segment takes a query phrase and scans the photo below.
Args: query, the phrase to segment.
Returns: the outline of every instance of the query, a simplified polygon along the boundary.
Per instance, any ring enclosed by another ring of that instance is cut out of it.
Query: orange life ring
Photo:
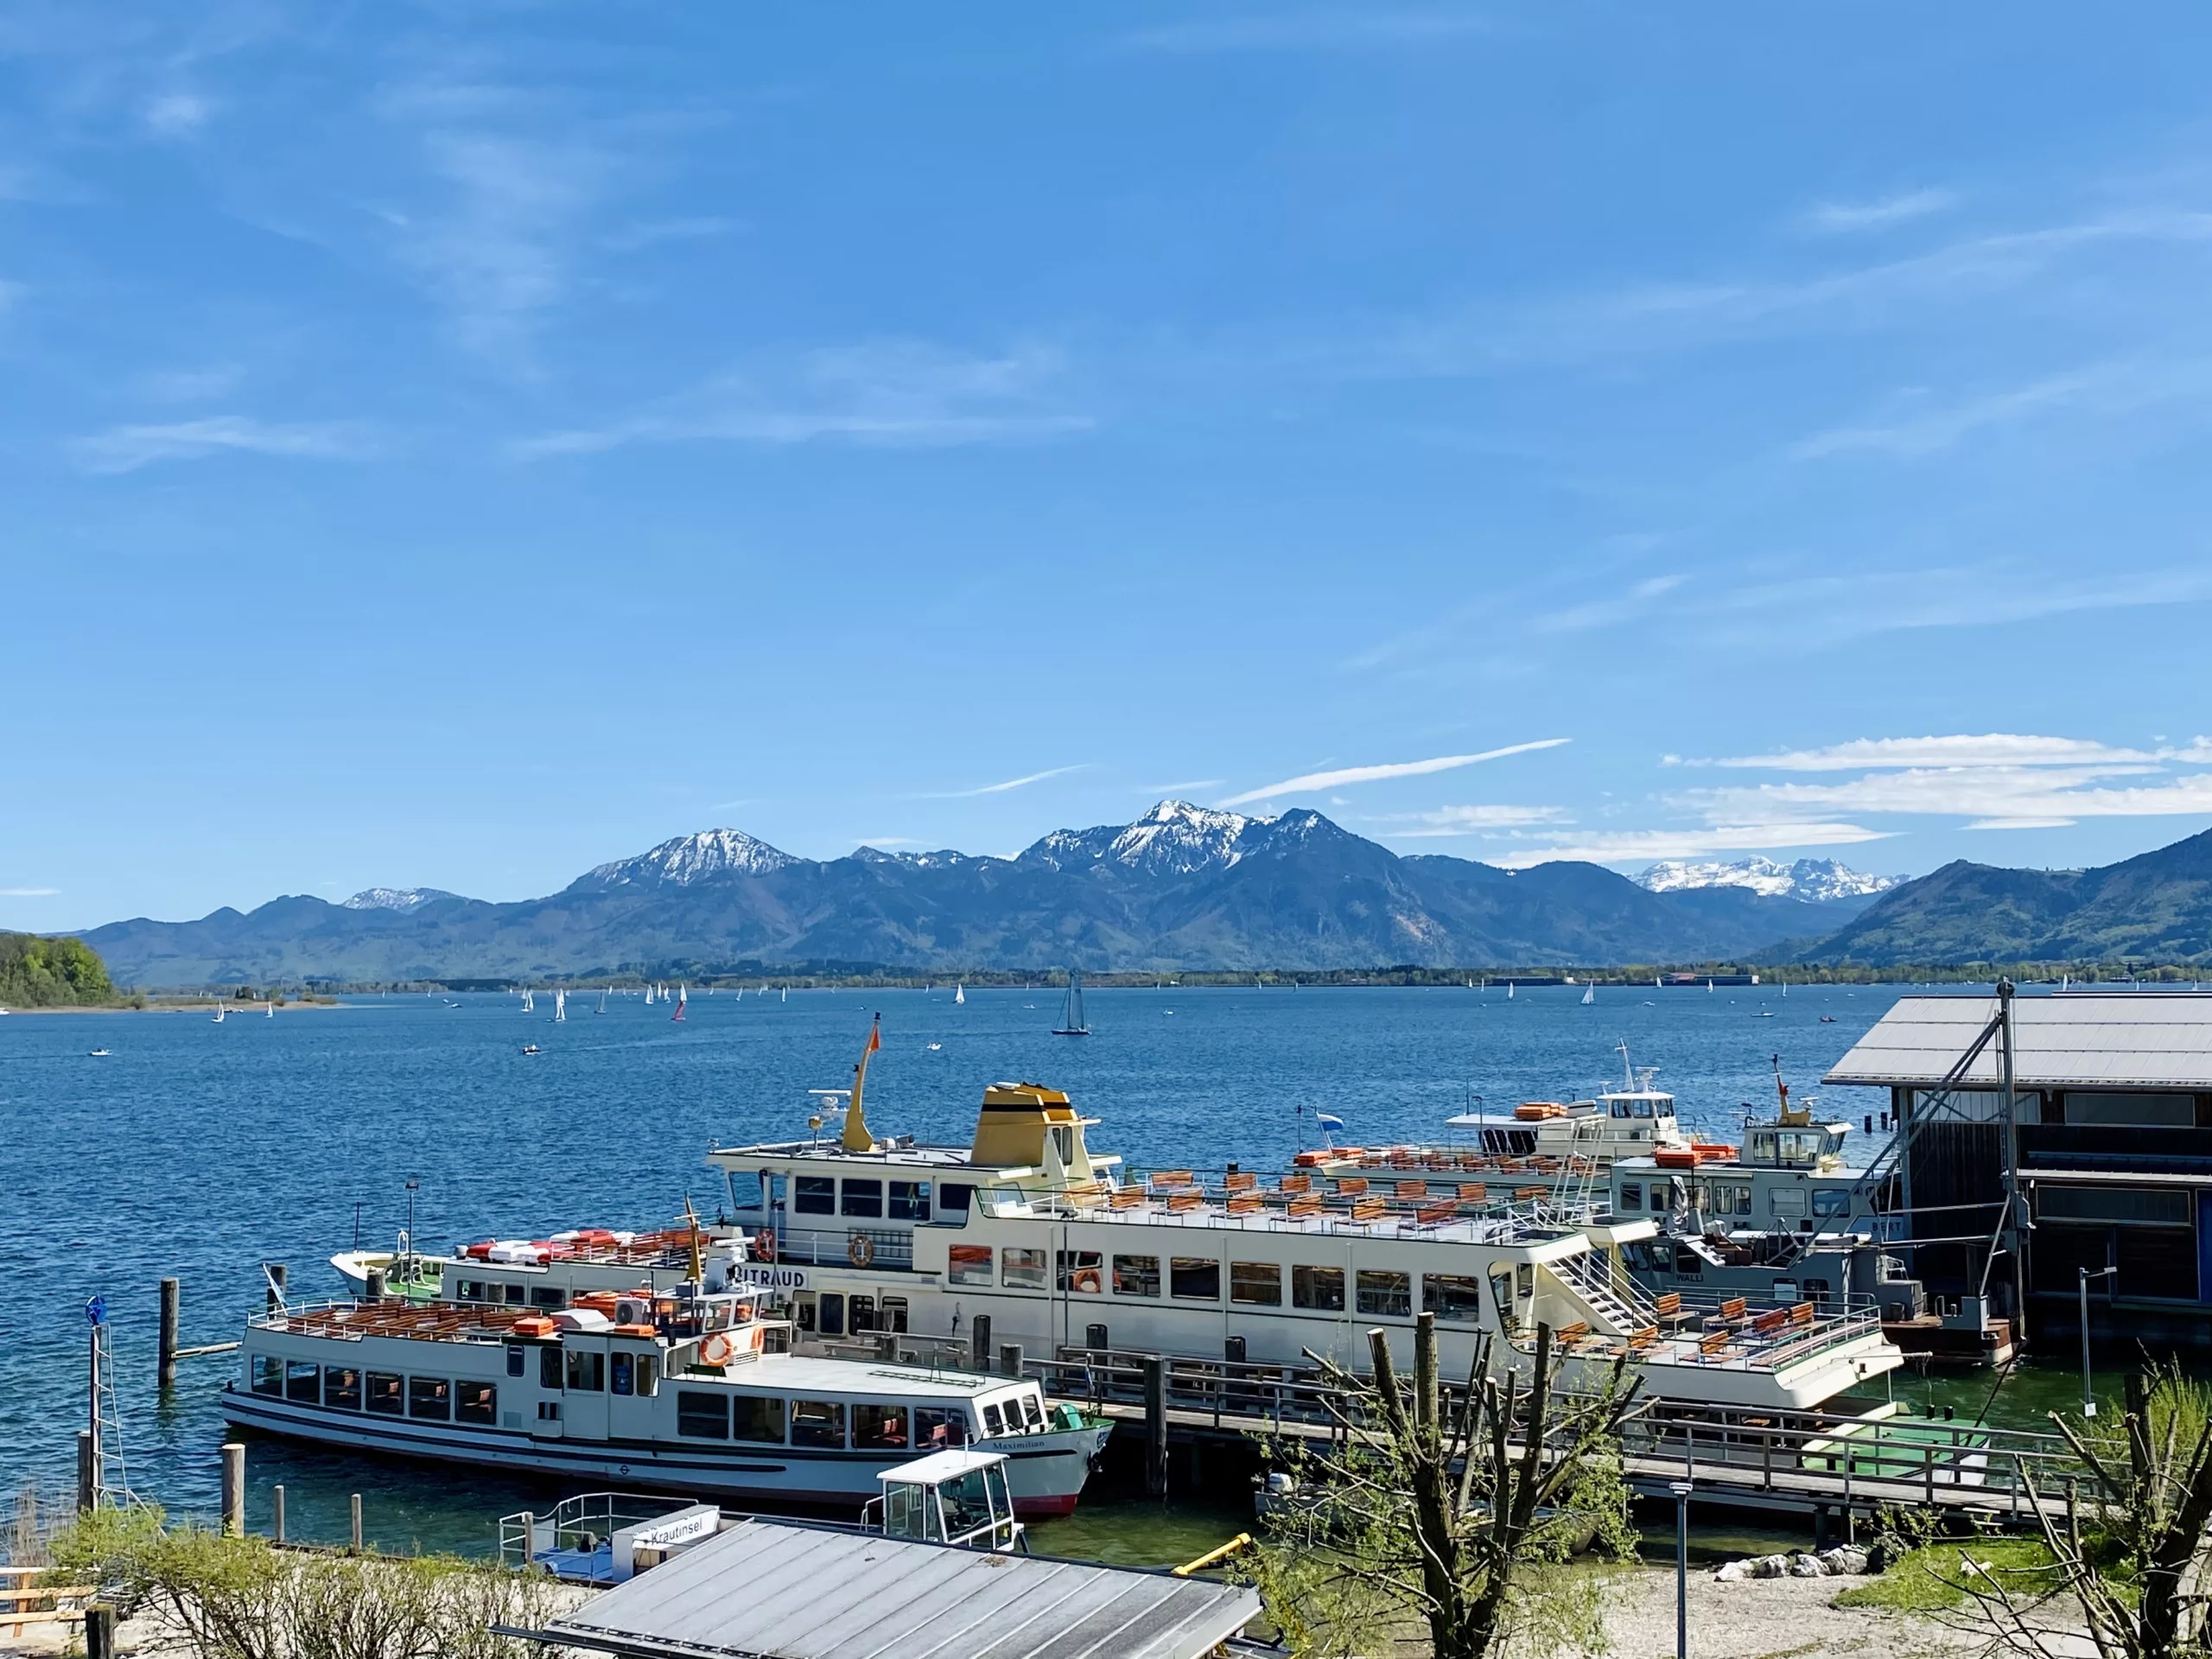
[[[1073,1276],[1072,1287],[1076,1292],[1083,1294],[1100,1294],[1103,1290],[1103,1279],[1099,1269],[1085,1268],[1077,1270]]]
[[[874,1253],[874,1241],[865,1233],[855,1232],[849,1238],[848,1255],[849,1262],[855,1267],[865,1268],[872,1262]]]
[[[735,1351],[735,1346],[727,1334],[718,1332],[707,1338],[701,1346],[700,1357],[702,1363],[717,1367],[726,1363]]]
[[[764,1229],[756,1235],[753,1243],[754,1255],[761,1261],[771,1262],[776,1261],[776,1234],[772,1229]]]

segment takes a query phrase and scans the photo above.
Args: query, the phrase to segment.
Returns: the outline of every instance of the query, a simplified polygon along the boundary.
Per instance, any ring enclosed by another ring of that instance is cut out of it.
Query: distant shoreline
[[[227,1010],[231,1015],[265,1017],[270,1005],[265,1000],[243,1002],[224,998],[175,998],[149,999],[141,1006],[126,1001],[89,1005],[4,1006],[6,1018],[52,1014],[210,1014],[218,1007]],[[275,1005],[279,1014],[310,1009],[334,1009],[346,1006],[335,1000],[295,1000]]]

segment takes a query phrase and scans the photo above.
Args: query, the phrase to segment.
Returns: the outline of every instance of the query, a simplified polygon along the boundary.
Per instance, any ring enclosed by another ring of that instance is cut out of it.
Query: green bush
[[[104,1005],[115,1001],[115,991],[100,957],[80,940],[0,931],[0,1005],[29,1007],[73,1005]]]

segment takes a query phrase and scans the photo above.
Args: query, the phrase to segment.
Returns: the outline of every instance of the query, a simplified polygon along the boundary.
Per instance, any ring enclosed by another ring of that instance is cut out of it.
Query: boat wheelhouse
[[[686,1286],[675,1294],[590,1294],[550,1315],[500,1305],[390,1302],[279,1308],[247,1322],[238,1376],[225,1390],[229,1421],[271,1433],[365,1451],[479,1465],[568,1480],[766,1502],[859,1506],[879,1493],[885,1461],[962,1446],[1007,1454],[1014,1507],[1023,1514],[1071,1513],[1109,1431],[1067,1407],[1048,1408],[1035,1382],[779,1352],[788,1325],[760,1316],[753,1291],[713,1294]]]

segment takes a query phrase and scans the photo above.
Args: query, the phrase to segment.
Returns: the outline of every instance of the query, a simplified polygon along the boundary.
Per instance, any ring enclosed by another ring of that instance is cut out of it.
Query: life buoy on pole
[[[759,1260],[772,1263],[776,1259],[777,1238],[773,1229],[765,1229],[757,1234],[753,1242],[754,1254]]]
[[[728,1335],[716,1333],[707,1338],[701,1346],[700,1357],[702,1363],[711,1366],[724,1365],[736,1350]]]
[[[855,1232],[849,1238],[848,1255],[851,1265],[865,1268],[872,1262],[874,1253],[874,1241],[865,1233]]]
[[[1077,1293],[1099,1294],[1103,1289],[1103,1278],[1098,1269],[1086,1268],[1077,1269],[1073,1276],[1072,1287]]]

